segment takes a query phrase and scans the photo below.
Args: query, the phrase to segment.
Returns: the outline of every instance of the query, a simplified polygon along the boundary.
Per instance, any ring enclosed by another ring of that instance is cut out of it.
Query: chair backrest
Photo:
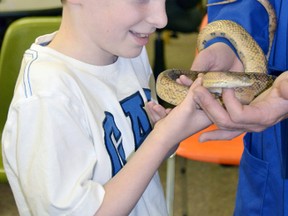
[[[14,89],[20,68],[23,55],[26,49],[28,49],[38,36],[54,32],[60,27],[61,17],[50,17],[27,17],[19,19],[15,21],[10,25],[5,33],[4,38],[2,44],[0,55],[0,139],[1,137],[3,128],[5,124],[10,103],[12,99],[13,95]],[[0,155],[0,182],[6,178],[4,173],[2,161],[2,157]],[[0,151],[1,154],[1,148]]]

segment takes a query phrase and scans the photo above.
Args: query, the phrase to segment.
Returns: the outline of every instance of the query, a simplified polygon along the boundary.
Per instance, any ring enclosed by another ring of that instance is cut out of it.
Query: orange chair
[[[228,141],[210,141],[202,143],[198,141],[200,134],[206,131],[217,129],[215,125],[211,125],[211,126],[204,130],[192,136],[181,142],[176,152],[176,155],[185,159],[206,162],[214,163],[224,165],[239,165],[241,156],[244,148],[243,143],[243,135],[237,137],[232,140]],[[174,189],[175,173],[175,158],[173,154],[167,161],[166,191],[166,202],[169,214],[171,216],[173,215]],[[187,200],[185,195],[182,201],[183,205],[183,215],[187,215]],[[208,22],[207,13],[203,18],[200,27],[200,31]],[[187,171],[185,166],[180,167],[182,175]],[[185,188],[183,189],[183,196],[185,192]],[[185,181],[187,176],[182,176],[185,177]],[[196,52],[197,55],[197,49]]]
[[[216,125],[212,125],[204,130],[197,133],[181,142],[177,150],[175,155],[176,155],[185,159],[206,162],[214,163],[224,165],[239,165],[242,153],[244,148],[243,141],[243,135],[237,137],[229,141],[225,140],[211,141],[200,143],[198,139],[201,133],[207,131],[216,129]],[[172,216],[173,214],[174,191],[175,171],[175,159],[174,155],[168,159],[167,164],[166,189],[166,202],[168,209],[169,215]],[[187,215],[187,207],[186,198],[185,194],[183,194],[183,215]],[[186,178],[186,165],[180,167],[181,172],[183,175],[182,177]],[[185,193],[185,188],[184,188],[183,193]],[[185,187],[185,185],[181,186]]]
[[[227,140],[210,141],[202,143],[199,143],[198,139],[201,133],[207,131],[216,129],[216,125],[212,125],[206,129],[188,138],[182,142],[176,152],[177,155],[185,158],[199,161],[215,163],[225,165],[239,165],[240,160],[243,150],[243,135],[237,137],[232,140],[227,141]]]

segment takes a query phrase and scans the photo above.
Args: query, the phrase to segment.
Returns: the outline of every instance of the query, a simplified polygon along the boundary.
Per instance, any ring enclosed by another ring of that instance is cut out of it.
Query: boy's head
[[[66,31],[66,35],[62,37],[64,43],[69,42],[73,43],[74,48],[77,45],[78,52],[83,51],[80,57],[90,58],[94,61],[99,60],[101,61],[95,64],[111,64],[119,56],[131,58],[139,55],[143,47],[148,43],[149,37],[157,28],[163,28],[167,23],[167,18],[165,8],[165,0],[79,0],[62,0],[62,3],[65,2],[63,13],[63,27],[58,33]]]

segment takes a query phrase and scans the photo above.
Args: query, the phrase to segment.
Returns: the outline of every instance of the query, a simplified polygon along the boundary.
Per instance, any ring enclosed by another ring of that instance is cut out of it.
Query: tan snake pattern
[[[196,79],[199,73],[203,73],[203,86],[209,89],[209,91],[221,100],[221,88],[234,88],[236,96],[242,104],[248,104],[256,97],[265,90],[271,86],[275,78],[273,76],[267,75],[267,58],[269,57],[276,28],[276,16],[273,8],[267,0],[258,0],[263,6],[269,15],[269,49],[266,56],[260,47],[245,29],[233,21],[225,20],[219,20],[208,24],[199,34],[197,41],[197,47],[200,52],[204,49],[206,43],[210,40],[217,37],[223,37],[230,41],[236,50],[239,57],[244,66],[244,73],[234,72],[201,72],[176,69],[169,69],[159,74],[156,84],[156,90],[159,97],[170,104],[177,105],[187,96],[188,87],[176,83],[176,79],[183,74],[194,80]]]

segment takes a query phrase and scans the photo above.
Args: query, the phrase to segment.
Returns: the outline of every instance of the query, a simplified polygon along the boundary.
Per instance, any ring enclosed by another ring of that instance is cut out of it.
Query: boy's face
[[[154,32],[158,28],[163,28],[167,23],[167,18],[165,8],[165,0],[84,0],[83,7],[83,17],[82,18],[84,27],[81,29],[85,31],[86,37],[90,43],[90,48],[94,47],[103,58],[115,58],[115,56],[131,57],[135,57],[139,55],[144,45],[148,44],[149,35]]]

